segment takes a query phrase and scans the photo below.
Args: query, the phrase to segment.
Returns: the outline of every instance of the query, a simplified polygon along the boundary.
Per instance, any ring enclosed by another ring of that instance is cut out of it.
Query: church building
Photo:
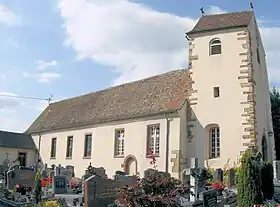
[[[118,170],[124,171],[129,174],[138,174],[142,177],[145,169],[151,168],[151,152],[156,158],[156,165],[159,170],[169,172],[172,176],[180,178],[183,171],[189,166],[188,161],[190,157],[197,157],[199,167],[223,168],[225,165],[232,166],[237,163],[241,155],[248,149],[255,147],[262,153],[263,158],[270,161],[275,159],[274,141],[271,115],[269,89],[265,52],[253,10],[240,12],[212,15],[203,15],[191,31],[186,34],[189,49],[188,68],[177,70],[129,83],[53,103],[48,106],[29,128],[26,132],[31,134],[36,144],[43,162],[49,164],[75,165],[76,176],[82,176],[90,161],[94,167],[104,167],[109,178]]]

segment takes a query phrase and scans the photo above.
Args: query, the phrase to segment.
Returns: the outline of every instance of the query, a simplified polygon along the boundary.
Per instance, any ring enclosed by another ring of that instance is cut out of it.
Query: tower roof
[[[190,35],[203,32],[219,30],[224,29],[233,28],[244,27],[250,24],[252,17],[254,16],[253,11],[244,11],[240,12],[228,13],[223,14],[209,15],[202,16],[197,23],[193,29],[186,34]]]

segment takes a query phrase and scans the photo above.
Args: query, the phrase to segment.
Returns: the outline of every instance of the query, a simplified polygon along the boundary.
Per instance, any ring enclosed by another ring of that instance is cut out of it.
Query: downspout
[[[36,167],[36,172],[38,168],[38,166],[40,155],[41,141],[41,135],[39,132],[38,136],[39,134],[39,140],[37,154]]]
[[[168,173],[169,167],[169,148],[170,132],[170,121],[166,113],[165,112],[164,116],[166,120],[166,155],[165,168],[165,172]]]

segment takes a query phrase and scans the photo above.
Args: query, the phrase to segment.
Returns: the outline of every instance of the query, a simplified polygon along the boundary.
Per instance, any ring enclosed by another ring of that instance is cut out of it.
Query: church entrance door
[[[137,175],[137,161],[135,156],[131,155],[130,155],[126,157],[124,161],[124,172],[129,175]]]

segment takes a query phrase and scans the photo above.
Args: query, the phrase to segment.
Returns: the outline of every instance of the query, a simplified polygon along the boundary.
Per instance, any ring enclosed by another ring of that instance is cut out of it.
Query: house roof
[[[193,29],[187,33],[189,35],[202,32],[218,30],[223,29],[233,28],[242,27],[246,26],[250,24],[251,20],[254,15],[253,11],[243,11],[241,12],[227,13],[223,14],[209,15],[202,16],[197,23]]]
[[[99,91],[76,97],[64,100],[50,104],[34,122],[25,133],[35,133],[52,130],[61,129],[99,123],[152,115],[168,112],[176,111],[187,97],[187,89],[188,71],[185,69],[181,69],[133,82],[109,88]]]
[[[27,149],[36,149],[36,146],[32,138],[29,134],[17,133],[4,131],[0,131],[0,147],[12,148]]]

